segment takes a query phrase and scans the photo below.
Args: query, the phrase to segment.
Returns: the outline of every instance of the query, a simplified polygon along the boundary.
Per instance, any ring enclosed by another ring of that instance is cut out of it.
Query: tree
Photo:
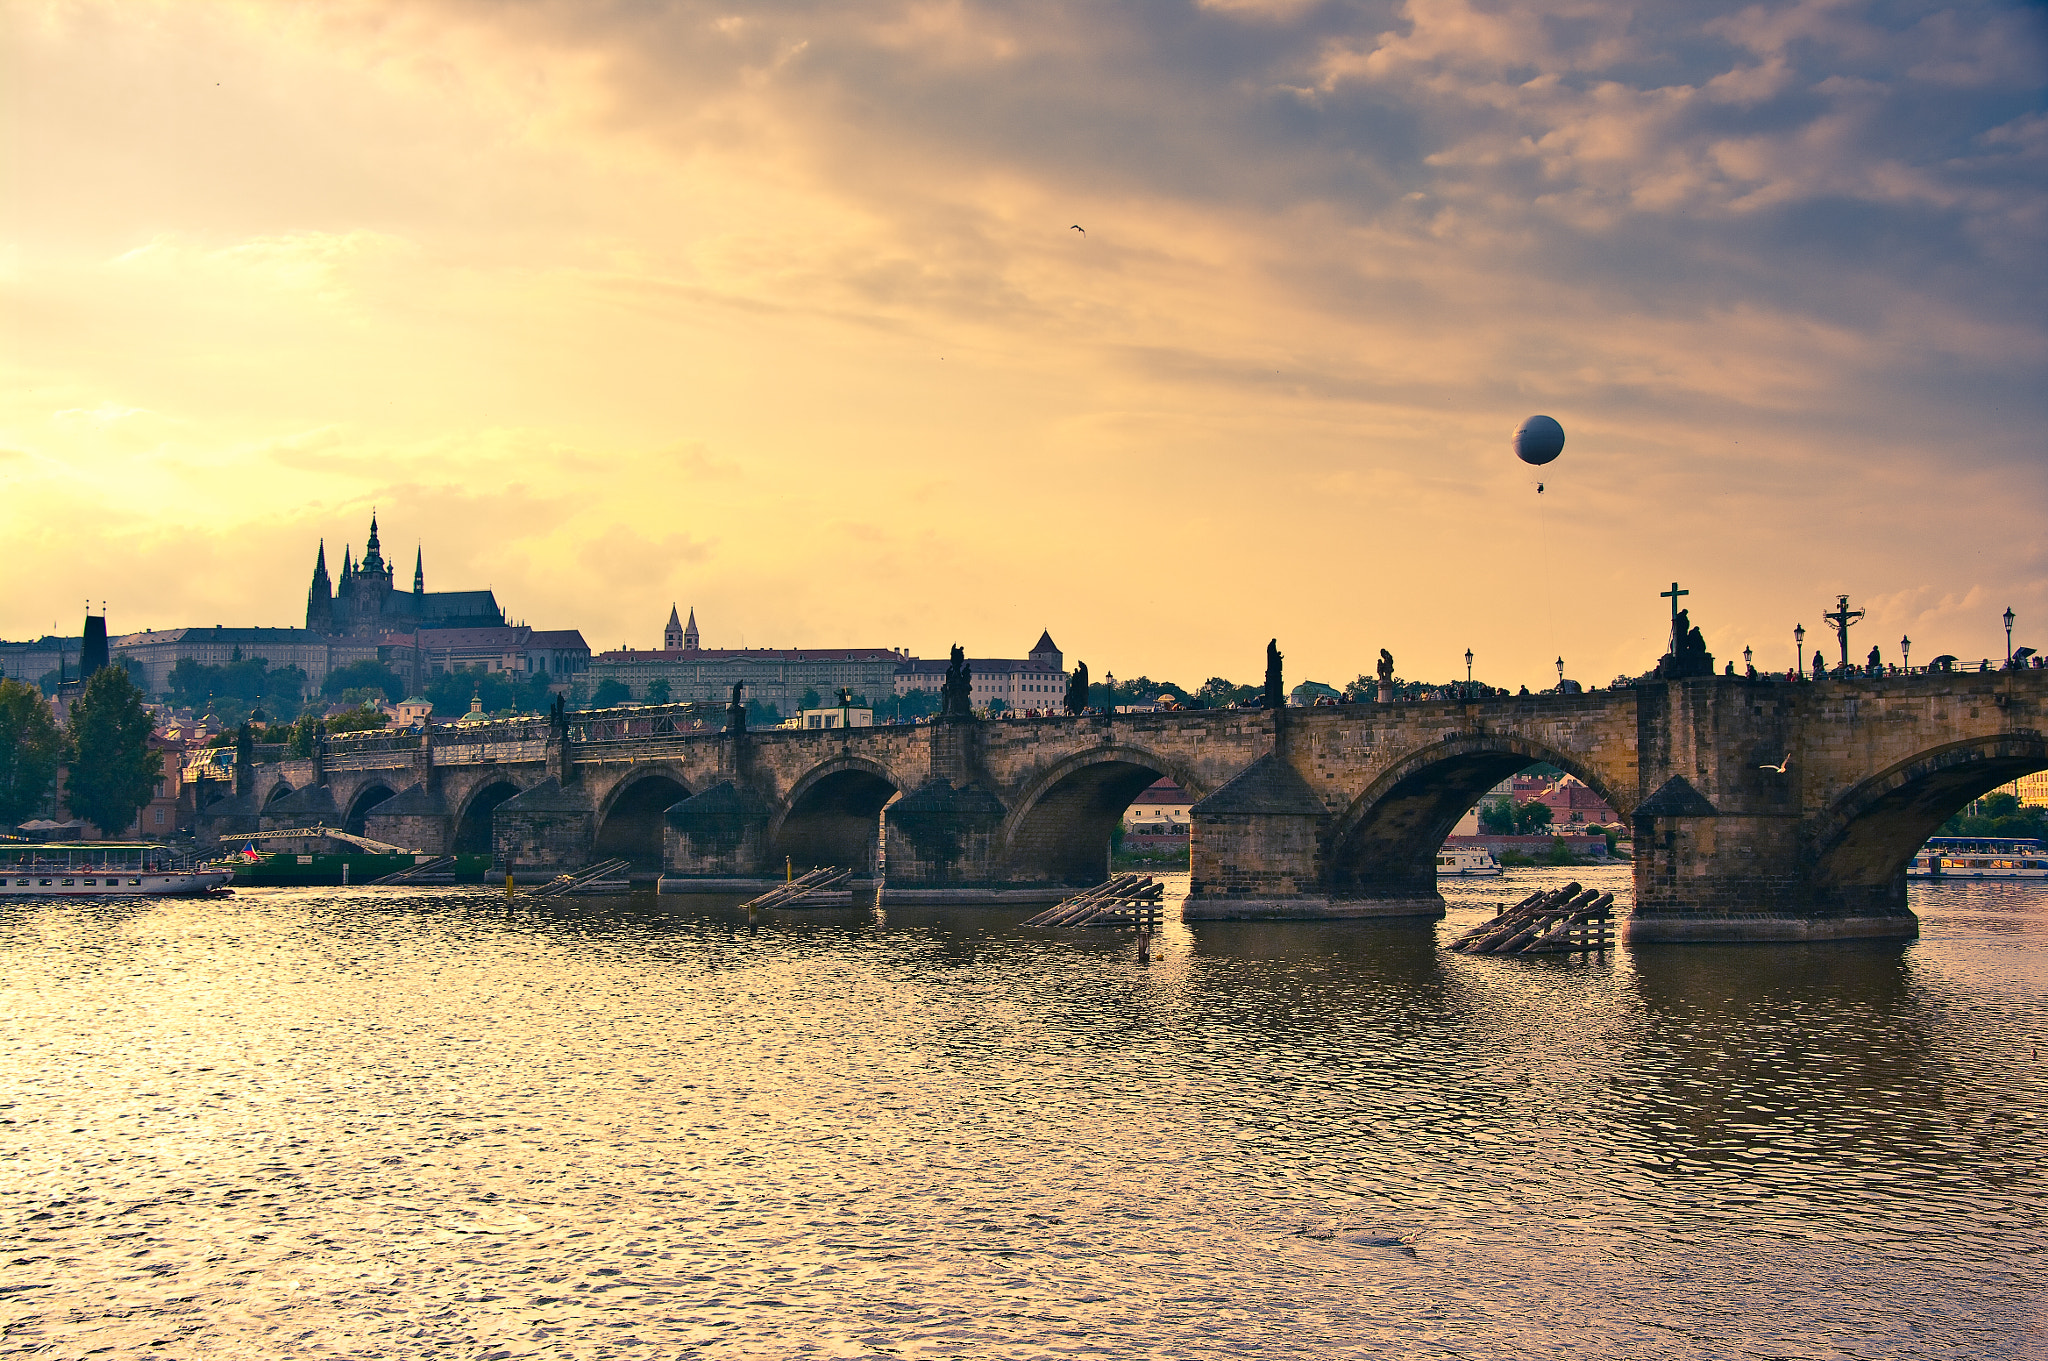
[[[10,679],[0,679],[0,822],[12,827],[36,812],[48,794],[63,756],[63,736],[37,687]]]
[[[327,696],[348,702],[348,692],[374,688],[389,702],[395,704],[407,697],[404,681],[394,670],[380,661],[364,658],[330,671],[323,681],[322,692]]]
[[[822,698],[816,688],[807,688],[803,693],[799,701],[799,710],[811,710],[823,707]]]
[[[325,723],[326,732],[337,734],[362,731],[384,730],[389,724],[388,716],[373,703],[366,702],[326,718]]]
[[[598,683],[592,695],[591,703],[594,708],[606,708],[629,702],[632,698],[630,688],[615,678],[606,678]]]
[[[1260,695],[1260,686],[1236,684],[1222,677],[1211,677],[1202,684],[1194,696],[1204,708],[1224,708],[1256,702]]]
[[[649,702],[657,704],[667,704],[671,702],[671,686],[667,678],[657,678],[648,685],[646,691],[646,698]]]
[[[546,706],[549,697],[545,677],[537,675],[530,680],[522,680],[506,673],[479,668],[458,668],[431,678],[426,684],[424,697],[432,702],[434,716],[446,718],[458,717],[468,712],[472,698],[478,699],[486,713],[519,712],[536,712]]]
[[[70,765],[66,785],[66,802],[72,814],[90,821],[105,835],[116,835],[132,824],[162,773],[162,755],[147,748],[154,724],[142,707],[144,697],[125,669],[110,666],[94,674],[71,711],[68,738]]]
[[[1515,822],[1517,831],[1523,835],[1535,835],[1548,827],[1552,819],[1552,811],[1547,805],[1535,800],[1529,800],[1515,809]]]
[[[1480,807],[1479,823],[1482,829],[1491,835],[1511,835],[1516,833],[1516,819],[1514,805],[1507,797],[1499,797],[1483,803]]]

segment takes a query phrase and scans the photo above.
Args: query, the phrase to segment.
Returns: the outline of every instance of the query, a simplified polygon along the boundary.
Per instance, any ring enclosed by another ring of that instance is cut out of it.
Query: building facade
[[[307,675],[309,691],[317,692],[329,671],[362,660],[376,660],[379,655],[377,640],[336,637],[293,628],[183,628],[124,635],[110,640],[113,657],[131,659],[143,669],[142,689],[155,695],[169,690],[169,674],[179,661],[188,659],[207,665],[223,665],[239,658],[262,658],[273,668],[296,666]]]
[[[482,628],[435,628],[383,635],[378,652],[384,663],[406,680],[410,693],[419,694],[431,677],[457,670],[479,670],[504,673],[522,681],[545,675],[552,689],[565,692],[590,669],[591,651],[578,630],[536,630],[521,624]]]
[[[319,547],[308,597],[306,630],[325,635],[378,639],[386,633],[443,628],[492,628],[507,623],[492,591],[427,592],[424,584],[423,549],[417,549],[411,591],[403,592],[395,586],[395,565],[383,558],[377,521],[374,512],[362,561],[352,561],[350,548],[345,547],[339,579],[330,580],[322,541]]]
[[[664,648],[657,650],[622,649],[598,654],[589,662],[585,698],[607,679],[623,683],[634,701],[649,702],[651,686],[666,681],[668,702],[705,701],[729,702],[734,684],[743,684],[745,697],[789,714],[803,707],[805,694],[812,691],[819,700],[830,701],[842,687],[870,700],[895,694],[897,669],[909,658],[903,650],[884,648],[703,649],[693,612],[685,626],[674,607],[663,631]]]
[[[1025,659],[967,658],[971,676],[974,708],[986,711],[998,700],[1002,708],[1014,710],[1061,710],[1064,705],[1067,675],[1063,667],[1063,655],[1045,630]],[[893,692],[900,696],[917,691],[938,692],[943,685],[949,661],[906,659],[896,672]]]

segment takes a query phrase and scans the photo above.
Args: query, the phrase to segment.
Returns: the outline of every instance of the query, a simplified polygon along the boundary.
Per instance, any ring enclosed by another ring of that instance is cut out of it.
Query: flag
[[[247,861],[258,861],[261,857],[254,847],[252,842],[246,844],[241,856]]]

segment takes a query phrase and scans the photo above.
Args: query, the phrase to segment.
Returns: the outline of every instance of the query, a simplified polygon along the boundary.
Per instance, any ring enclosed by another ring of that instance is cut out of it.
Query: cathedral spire
[[[332,587],[325,560],[323,538],[320,543],[308,596],[307,622],[306,626],[309,631],[328,632],[331,620]]]
[[[423,546],[416,548],[416,563],[413,584],[413,591],[415,595],[424,594],[423,559]]]
[[[672,602],[671,615],[664,629],[663,640],[663,650],[673,651],[681,649],[684,645],[683,631],[676,607]]]
[[[698,650],[700,637],[693,608],[689,616],[688,622],[682,634],[682,646],[684,650],[691,651]]]
[[[358,565],[358,571],[383,575],[388,572],[381,555],[380,538],[376,515],[374,509],[364,556]]]

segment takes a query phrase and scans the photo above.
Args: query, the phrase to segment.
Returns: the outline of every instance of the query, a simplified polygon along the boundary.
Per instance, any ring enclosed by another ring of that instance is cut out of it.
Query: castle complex
[[[386,634],[430,629],[502,627],[506,619],[491,590],[428,593],[424,588],[423,553],[417,551],[411,592],[403,594],[395,588],[395,565],[386,561],[381,552],[379,531],[374,511],[365,552],[360,562],[353,562],[346,546],[338,582],[330,582],[322,540],[308,596],[306,630],[318,634],[376,639]]]

